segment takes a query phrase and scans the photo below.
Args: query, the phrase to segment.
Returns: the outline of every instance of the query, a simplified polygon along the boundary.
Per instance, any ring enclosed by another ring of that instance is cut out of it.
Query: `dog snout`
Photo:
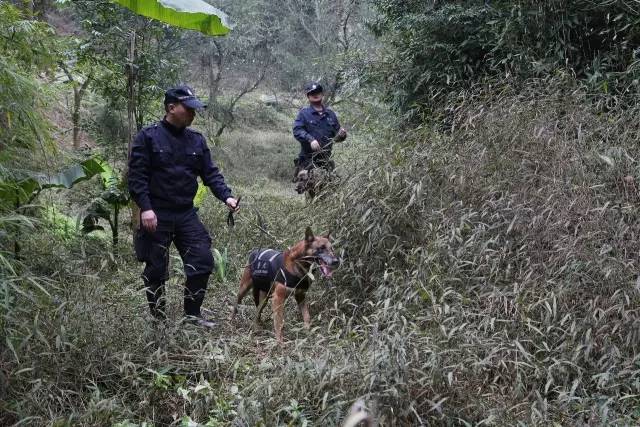
[[[341,263],[339,259],[337,257],[329,255],[330,256],[325,256],[324,255],[323,260],[327,265],[333,269],[339,267]]]

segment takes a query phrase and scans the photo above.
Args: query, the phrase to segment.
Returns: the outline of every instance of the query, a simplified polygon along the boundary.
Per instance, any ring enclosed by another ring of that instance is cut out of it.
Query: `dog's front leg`
[[[277,340],[281,345],[283,342],[284,311],[284,305],[286,298],[287,294],[287,290],[286,286],[280,283],[276,283],[272,301],[272,309],[274,317],[274,332]]]
[[[266,305],[268,297],[268,293],[263,291],[257,291],[258,305],[258,307],[255,322],[256,325],[259,325],[261,321],[261,315]]]
[[[294,294],[299,309],[301,313],[303,318],[304,326],[306,329],[310,329],[310,314],[308,305],[305,299],[306,295],[306,291],[296,291],[295,296]]]
[[[231,314],[229,319],[233,320],[234,317],[238,310],[238,305],[241,304],[242,300],[246,295],[253,287],[253,282],[250,269],[247,267],[244,271],[240,281],[239,291],[235,302],[232,306]]]

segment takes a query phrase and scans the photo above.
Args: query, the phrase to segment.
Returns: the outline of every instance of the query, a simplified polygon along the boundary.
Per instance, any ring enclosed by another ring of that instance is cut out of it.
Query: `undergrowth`
[[[358,302],[357,324],[373,324],[369,332],[383,330],[377,342],[388,340],[395,368],[376,376],[381,385],[375,399],[385,402],[386,414],[399,410],[407,423],[567,425],[632,425],[640,421],[638,335],[640,296],[637,289],[638,219],[637,111],[611,102],[603,112],[589,95],[567,81],[535,81],[517,93],[507,87],[496,87],[489,93],[461,94],[451,132],[444,134],[422,129],[408,133],[384,148],[371,165],[348,182],[331,212],[348,258],[341,275],[352,298]],[[382,390],[406,397],[400,403],[386,397]]]
[[[225,227],[226,209],[210,196],[199,214],[214,236],[214,247],[230,254],[226,278],[212,278],[205,304],[219,322],[219,329],[204,332],[181,324],[181,265],[175,253],[171,258],[172,278],[169,284],[170,320],[165,327],[154,326],[148,317],[139,277],[141,266],[133,262],[129,242],[124,241],[114,257],[103,243],[56,240],[35,224],[22,251],[31,264],[13,275],[13,283],[31,283],[33,287],[12,287],[10,303],[2,306],[3,343],[0,371],[0,424],[47,425],[285,425],[339,425],[350,405],[363,396],[380,425],[632,425],[640,421],[638,339],[637,240],[637,110],[610,102],[605,111],[570,81],[535,81],[519,92],[497,86],[489,93],[461,94],[447,133],[427,127],[409,132],[394,130],[357,136],[337,149],[340,180],[310,204],[294,194],[288,181],[295,144],[288,134],[233,134],[217,153],[236,193],[244,197],[235,229]],[[260,327],[251,326],[255,309],[248,298],[233,324],[225,320],[250,248],[287,246],[300,239],[307,224],[319,232],[332,230],[343,264],[332,281],[318,281],[310,290],[312,329],[306,332],[292,302],[287,302],[284,349],[274,343],[269,309]]]

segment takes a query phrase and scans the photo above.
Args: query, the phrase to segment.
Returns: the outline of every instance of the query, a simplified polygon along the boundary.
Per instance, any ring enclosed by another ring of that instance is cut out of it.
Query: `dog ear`
[[[307,227],[305,233],[305,239],[307,243],[312,243],[315,237],[311,229],[311,227]]]

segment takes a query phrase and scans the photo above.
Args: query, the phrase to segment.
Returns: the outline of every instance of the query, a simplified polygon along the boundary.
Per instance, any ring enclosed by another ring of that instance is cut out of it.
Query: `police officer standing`
[[[184,293],[184,310],[187,320],[201,326],[212,327],[214,323],[201,317],[201,308],[209,277],[213,269],[214,263],[211,251],[211,238],[197,215],[193,202],[198,186],[197,177],[201,177],[204,184],[211,188],[213,194],[232,210],[237,210],[237,203],[218,168],[212,160],[203,135],[187,127],[194,121],[196,110],[206,107],[188,86],[179,86],[166,91],[164,102],[166,114],[161,121],[141,130],[132,145],[129,161],[128,184],[129,192],[141,211],[140,220],[141,225],[135,237],[136,254],[139,260],[145,262],[143,278],[151,314],[158,320],[166,319],[163,289],[168,276],[168,260],[170,244],[174,243],[183,261],[186,278]]]
[[[331,158],[333,142],[339,142],[345,140],[347,136],[346,130],[341,127],[335,112],[324,105],[324,95],[323,88],[318,82],[311,82],[305,85],[304,91],[309,102],[309,106],[302,108],[299,112],[293,124],[293,136],[300,142],[301,150],[297,162],[297,172],[319,167],[329,170],[333,169]]]

